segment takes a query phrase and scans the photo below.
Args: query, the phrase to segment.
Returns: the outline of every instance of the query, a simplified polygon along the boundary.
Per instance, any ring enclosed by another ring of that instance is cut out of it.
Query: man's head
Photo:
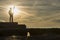
[[[12,10],[12,8],[9,9]]]

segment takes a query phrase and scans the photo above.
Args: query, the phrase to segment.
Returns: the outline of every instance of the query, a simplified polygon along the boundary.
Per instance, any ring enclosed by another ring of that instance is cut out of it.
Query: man
[[[10,16],[9,21],[12,22],[13,22],[13,14],[12,10],[13,12],[12,8],[10,8],[9,13]]]

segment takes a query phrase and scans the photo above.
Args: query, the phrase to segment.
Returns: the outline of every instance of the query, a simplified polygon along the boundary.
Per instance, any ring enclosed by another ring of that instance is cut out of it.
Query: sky
[[[14,22],[18,22],[20,24],[24,24],[28,27],[26,28],[60,28],[60,0],[0,0],[0,22],[8,22],[9,20],[8,7],[10,5],[16,5],[14,6],[18,7],[19,11],[19,14],[18,12],[16,16],[14,16]]]

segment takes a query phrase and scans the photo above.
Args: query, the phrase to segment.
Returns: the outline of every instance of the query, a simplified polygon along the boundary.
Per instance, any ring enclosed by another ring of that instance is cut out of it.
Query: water
[[[10,36],[4,36],[0,37],[0,40],[26,40],[26,37],[24,36],[19,36],[14,35]]]

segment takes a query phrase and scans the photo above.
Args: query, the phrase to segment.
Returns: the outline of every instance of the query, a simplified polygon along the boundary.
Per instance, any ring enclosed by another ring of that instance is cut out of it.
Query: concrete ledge
[[[0,36],[6,36],[13,35],[17,35],[26,36],[27,35],[26,26],[25,24],[19,24],[16,22],[0,22]]]

